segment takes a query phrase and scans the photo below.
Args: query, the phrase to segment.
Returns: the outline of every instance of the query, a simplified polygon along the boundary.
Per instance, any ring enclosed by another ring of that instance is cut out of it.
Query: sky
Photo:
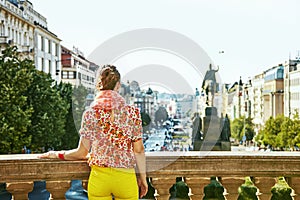
[[[56,34],[62,41],[62,45],[70,48],[77,47],[88,57],[98,46],[113,37],[128,31],[144,28],[166,29],[183,35],[198,44],[207,54],[214,64],[219,66],[219,75],[224,83],[234,83],[241,76],[244,81],[274,66],[298,55],[300,48],[300,14],[299,10],[300,1],[296,0],[104,0],[88,0],[84,1],[76,0],[30,0],[33,4],[34,9],[47,18],[48,29]],[[200,66],[206,68],[209,66]]]

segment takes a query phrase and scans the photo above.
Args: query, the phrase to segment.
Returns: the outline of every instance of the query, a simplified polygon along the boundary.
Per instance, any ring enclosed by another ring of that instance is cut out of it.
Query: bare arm
[[[138,172],[141,177],[146,177],[146,161],[145,157],[144,146],[142,141],[141,139],[133,143],[133,149],[136,159],[137,164]]]
[[[137,166],[137,172],[138,182],[140,189],[140,198],[146,195],[148,190],[148,187],[146,179],[146,162],[144,148],[143,142],[141,139],[133,143],[133,150],[135,155]]]
[[[82,137],[81,137],[77,148],[75,149],[64,151],[50,151],[39,156],[39,158],[59,158],[58,154],[61,153],[65,154],[64,155],[64,159],[67,160],[77,160],[86,159],[87,156],[90,148],[90,144],[89,140],[85,139]]]
[[[90,148],[90,141],[81,137],[78,145],[77,149],[70,150],[66,151],[64,151],[64,156],[65,160],[71,160],[86,159],[87,156]]]

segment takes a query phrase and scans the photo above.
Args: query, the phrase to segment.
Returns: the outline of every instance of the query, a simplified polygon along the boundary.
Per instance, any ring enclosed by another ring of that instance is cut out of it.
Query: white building
[[[33,59],[34,51],[34,33],[35,25],[30,21],[26,20],[24,8],[23,10],[19,4],[13,3],[15,1],[1,0],[0,1],[0,40],[1,50],[9,46],[15,46],[18,48],[18,52],[21,52],[21,56],[28,58]]]
[[[264,106],[263,97],[264,77],[264,72],[253,77],[251,83],[252,81],[252,90],[253,92],[251,93],[249,98],[250,98],[252,102],[251,105],[251,118],[253,118],[253,122],[255,126],[256,131],[257,131],[262,128],[262,127],[264,124],[263,120],[264,116],[264,109],[263,104]]]
[[[288,117],[293,117],[293,116],[296,112],[300,113],[300,58],[298,57],[294,60],[290,60],[285,63],[284,68],[285,66],[284,72],[285,70],[284,81],[284,103],[285,101],[284,108],[284,115]]]
[[[0,38],[1,48],[4,48],[9,45],[13,45],[17,47],[19,52],[21,52],[21,56],[34,60],[36,66],[38,70],[50,73],[52,78],[58,82],[60,82],[60,77],[56,74],[62,70],[59,62],[60,58],[60,39],[55,34],[48,30],[46,18],[32,8],[33,6],[31,2],[27,0],[0,0]]]
[[[59,83],[61,79],[59,75],[61,70],[61,65],[59,61],[60,59],[60,51],[61,53],[60,44],[60,39],[56,38],[58,37],[52,33],[39,25],[36,25],[35,32],[35,63],[38,70],[46,72],[51,74],[51,77]]]
[[[61,47],[61,60],[58,62],[61,63],[62,67],[61,79],[63,82],[70,83],[74,86],[78,86],[81,85],[85,87],[88,91],[90,93],[94,93],[95,89],[96,72],[98,68],[99,67],[95,64],[87,60],[84,56],[82,52],[78,51],[78,49],[74,47],[73,46],[73,50],[67,49],[66,47],[62,46]]]
[[[225,98],[223,105],[223,113],[222,111],[223,117],[226,113],[231,120],[238,118],[244,115],[245,115],[245,111],[242,105],[244,105],[243,88],[243,84],[241,80],[238,82],[236,82],[226,90],[223,91],[227,93],[224,98]]]

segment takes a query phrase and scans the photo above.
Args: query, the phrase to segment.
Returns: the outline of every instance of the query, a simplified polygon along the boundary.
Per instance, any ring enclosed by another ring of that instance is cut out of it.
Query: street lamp
[[[200,93],[197,87],[195,92],[196,104],[196,112],[198,112],[198,102],[199,104],[198,100]]]

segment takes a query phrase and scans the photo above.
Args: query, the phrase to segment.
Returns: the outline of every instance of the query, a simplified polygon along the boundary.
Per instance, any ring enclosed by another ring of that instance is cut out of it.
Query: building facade
[[[241,115],[246,117],[247,118],[252,117],[253,110],[252,109],[253,99],[254,93],[252,85],[252,81],[250,78],[247,83],[242,84],[242,92],[241,99],[242,97],[241,104],[242,108],[241,109]]]
[[[13,1],[4,0],[0,0],[0,42],[1,50],[9,46],[16,46],[21,57],[25,58],[34,59],[34,35],[35,25],[31,21],[27,20],[24,9],[21,9],[20,5]]]
[[[272,117],[276,117],[276,115],[283,114],[284,112],[284,97],[283,99],[284,91],[284,68],[281,64],[265,71],[263,92],[264,110],[263,122],[264,121],[268,120],[272,115]]]
[[[252,83],[252,93],[250,93],[249,98],[250,98],[252,103],[251,106],[251,118],[253,118],[253,122],[255,126],[255,130],[256,132],[262,128],[264,124],[264,120],[263,122],[264,116],[264,104],[263,97],[264,77],[264,73],[260,73],[262,74],[255,75],[252,79],[251,81]]]
[[[284,102],[285,100],[284,107],[284,115],[288,117],[293,117],[294,114],[299,113],[300,113],[300,59],[298,56],[296,59],[287,61],[284,66],[285,67],[284,84]]]
[[[59,61],[61,59],[60,56],[61,49],[60,48],[60,39],[57,38],[57,36],[38,24],[37,24],[35,28],[35,60],[36,68],[41,71],[51,74],[51,76],[58,84],[61,80],[61,79],[59,75],[62,69],[61,70],[61,65]]]
[[[229,118],[233,120],[233,119],[238,118],[244,115],[245,113],[243,106],[244,105],[243,88],[243,84],[241,80],[238,81],[240,82],[236,82],[232,85],[231,86],[227,85],[226,87],[227,88],[223,90],[226,94],[224,95],[223,93],[223,109],[222,115],[224,116],[227,114]]]
[[[80,85],[84,86],[88,91],[88,93],[93,94],[95,90],[96,72],[99,67],[95,64],[87,60],[84,56],[82,52],[78,51],[78,49],[74,47],[73,50],[71,50],[63,46],[61,46],[61,58],[60,62],[62,66],[62,70],[61,77],[62,82],[69,83],[76,87]]]
[[[22,8],[25,16],[27,20],[34,24],[35,27],[34,32],[34,47],[35,45],[34,54],[35,54],[34,59],[35,64],[37,69],[46,73],[51,74],[52,79],[54,79],[58,84],[61,80],[59,75],[61,71],[61,66],[59,62],[60,58],[60,51],[61,53],[60,44],[61,40],[52,32],[48,28],[47,23],[47,19],[42,15],[33,9],[32,5],[29,1],[25,0],[26,1],[20,1],[20,8]]]
[[[51,74],[51,77],[58,82],[60,82],[60,76],[56,76],[61,71],[61,67],[58,61],[60,60],[60,39],[55,34],[48,30],[46,18],[32,8],[33,6],[31,2],[27,0],[0,0],[0,39],[1,49],[2,49],[8,46],[16,46],[20,54],[21,58],[28,58],[34,61],[36,68],[41,71]]]

